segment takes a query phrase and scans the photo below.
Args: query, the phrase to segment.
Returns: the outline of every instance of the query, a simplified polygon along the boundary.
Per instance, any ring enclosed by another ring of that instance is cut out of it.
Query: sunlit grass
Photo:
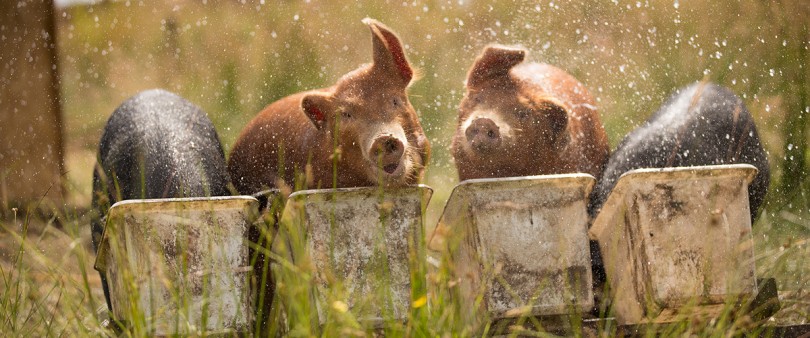
[[[93,283],[95,272],[87,267],[94,256],[93,252],[88,252],[78,235],[77,226],[79,222],[62,223],[62,230],[54,226],[55,217],[47,220],[24,218],[16,218],[16,210],[14,218],[1,221],[3,258],[0,264],[0,305],[3,309],[0,321],[0,330],[5,334],[29,336],[94,335],[105,333],[94,307],[98,305],[100,286],[97,282]]]
[[[686,334],[705,336],[767,333],[768,326],[808,323],[810,314],[807,310],[810,303],[807,257],[810,252],[810,243],[805,239],[770,247],[763,243],[760,231],[755,238],[757,275],[777,278],[782,309],[774,319],[759,322],[739,312],[738,302],[747,303],[747,299],[729,299],[716,318],[689,315],[691,311],[700,309],[686,306],[671,324],[649,324],[631,328],[618,327],[611,321],[588,322],[592,315],[575,311],[550,321],[528,316],[520,308],[513,310],[514,320],[493,322],[491,316],[461,302],[453,262],[444,257],[439,269],[433,269],[428,273],[415,273],[410,278],[424,285],[414,284],[410,307],[403,320],[398,320],[383,312],[384,327],[375,326],[348,305],[353,301],[343,280],[334,279],[326,296],[327,302],[320,305],[325,314],[326,323],[320,324],[316,305],[316,274],[321,273],[307,258],[306,233],[299,217],[286,218],[278,225],[274,215],[280,210],[271,208],[257,225],[264,228],[265,244],[253,247],[255,251],[269,256],[274,263],[272,269],[278,286],[267,324],[255,323],[254,332],[265,334],[281,333],[292,336],[364,336],[382,332],[389,336],[472,336],[496,333],[526,336],[547,336],[550,328],[554,334],[593,334],[611,336],[623,330],[633,330],[646,334],[658,333],[666,336]],[[104,311],[97,311],[104,303],[95,271],[90,268],[95,257],[87,242],[86,235],[77,230],[84,220],[60,216],[50,219],[11,218],[2,222],[3,256],[7,257],[0,266],[0,305],[3,315],[0,319],[0,331],[16,336],[79,336],[116,335]],[[140,336],[150,333],[148,319],[136,306],[129,310],[130,321],[125,323],[124,334]],[[291,260],[284,251],[270,251],[267,242],[278,242],[277,225],[294,245],[290,248],[299,259]],[[772,218],[768,212],[758,223],[758,227],[775,226],[783,222],[797,221],[791,216]],[[383,277],[378,292],[363,296],[369,299],[386,299],[387,286]],[[597,304],[597,319],[612,318],[609,306]],[[484,289],[476,290],[476,303],[482,302]],[[784,209],[774,213],[785,215],[795,212]],[[48,248],[55,245],[63,246],[65,251]],[[371,274],[385,277],[382,270]],[[58,218],[62,229],[53,226]],[[431,290],[427,295],[421,290]]]

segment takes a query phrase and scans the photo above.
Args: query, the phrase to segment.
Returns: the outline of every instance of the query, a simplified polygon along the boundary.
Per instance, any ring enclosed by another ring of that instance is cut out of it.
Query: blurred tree
[[[57,68],[56,39],[52,0],[21,0],[17,1],[0,1],[0,33],[3,42],[0,51],[0,214],[7,212],[10,205],[26,207],[28,203],[37,203],[44,197],[52,201],[61,201],[63,191],[61,176],[63,165],[62,124],[59,99],[59,82]]]

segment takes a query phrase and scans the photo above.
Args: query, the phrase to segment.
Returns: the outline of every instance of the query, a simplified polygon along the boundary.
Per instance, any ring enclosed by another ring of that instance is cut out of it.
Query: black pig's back
[[[116,175],[120,186],[122,199],[211,196],[224,195],[227,191],[227,178],[223,151],[212,123],[202,110],[179,96],[162,90],[151,90],[140,93],[124,102],[111,116],[100,141],[99,158],[107,176]]]
[[[768,161],[751,115],[740,98],[726,88],[708,83],[697,83],[680,89],[647,121],[624,138],[610,158],[602,178],[593,192],[590,210],[593,216],[599,210],[621,175],[628,171],[640,168],[653,168],[747,163],[757,167],[759,172],[749,187],[749,192],[752,220],[757,213],[767,191],[770,176]]]

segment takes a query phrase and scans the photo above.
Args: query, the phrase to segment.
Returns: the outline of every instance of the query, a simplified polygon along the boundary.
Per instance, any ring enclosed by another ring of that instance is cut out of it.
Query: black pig
[[[759,171],[749,187],[749,199],[752,223],[766,194],[770,178],[769,164],[752,117],[740,98],[728,89],[711,83],[702,82],[690,85],[675,92],[662,107],[643,124],[625,137],[611,155],[603,175],[592,194],[589,209],[591,216],[595,216],[622,174],[635,169],[744,163],[754,165]],[[594,259],[594,278],[597,284],[604,279],[597,245],[592,242],[591,248]]]
[[[99,144],[98,163],[94,171],[92,205],[96,212],[91,221],[93,249],[98,250],[104,225],[102,219],[111,205],[118,201],[129,199],[220,196],[229,194],[228,187],[229,182],[223,150],[212,122],[201,109],[181,97],[167,91],[156,89],[139,93],[125,101],[112,113],[105,127]],[[101,274],[106,302],[110,308],[110,298],[105,276]]]
[[[620,176],[627,171],[642,168],[653,168],[712,165],[743,163],[754,165],[759,171],[749,188],[749,198],[752,222],[767,192],[770,177],[769,164],[752,117],[740,98],[726,88],[710,83],[697,83],[680,89],[654,114],[644,124],[633,131],[624,138],[610,157],[602,178],[594,190],[590,209],[593,216],[599,210]]]

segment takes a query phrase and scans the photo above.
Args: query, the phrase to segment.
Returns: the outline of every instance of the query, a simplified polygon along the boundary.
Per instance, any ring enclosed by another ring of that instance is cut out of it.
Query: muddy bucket
[[[257,214],[257,200],[251,197],[234,197],[188,198],[120,201],[110,208],[95,265],[95,269],[106,274],[109,285],[113,317],[134,328],[143,328],[149,336],[252,333],[253,300],[250,288],[251,271],[247,237],[249,229]]]
[[[599,242],[617,319],[620,324],[632,324],[675,321],[687,314],[709,319],[717,316],[730,305],[755,292],[756,284],[748,193],[748,185],[756,174],[757,169],[749,164],[634,170],[622,175],[594,221],[590,231],[591,236]]]
[[[424,239],[423,212],[432,194],[432,189],[423,185],[394,189],[382,189],[378,187],[299,191],[290,195],[281,220],[281,227],[273,250],[297,267],[291,271],[277,265],[274,271],[287,271],[278,273],[280,284],[289,290],[294,285],[300,286],[302,275],[311,275],[311,285],[307,292],[316,312],[317,325],[324,325],[348,312],[360,322],[373,327],[383,327],[387,321],[402,321],[407,320],[413,299],[425,296]],[[281,262],[280,266],[288,266],[287,262]]]
[[[429,241],[430,259],[434,269],[441,270],[440,263],[449,266],[447,271],[457,283],[453,288],[462,309],[468,309],[463,315],[479,312],[474,321],[479,322],[484,312],[493,320],[526,316],[561,316],[588,311],[593,307],[592,282],[589,242],[587,234],[588,219],[587,206],[588,196],[595,182],[594,178],[586,173],[557,175],[467,180],[457,185],[451,194],[440,220]],[[479,308],[474,304],[481,299]]]

